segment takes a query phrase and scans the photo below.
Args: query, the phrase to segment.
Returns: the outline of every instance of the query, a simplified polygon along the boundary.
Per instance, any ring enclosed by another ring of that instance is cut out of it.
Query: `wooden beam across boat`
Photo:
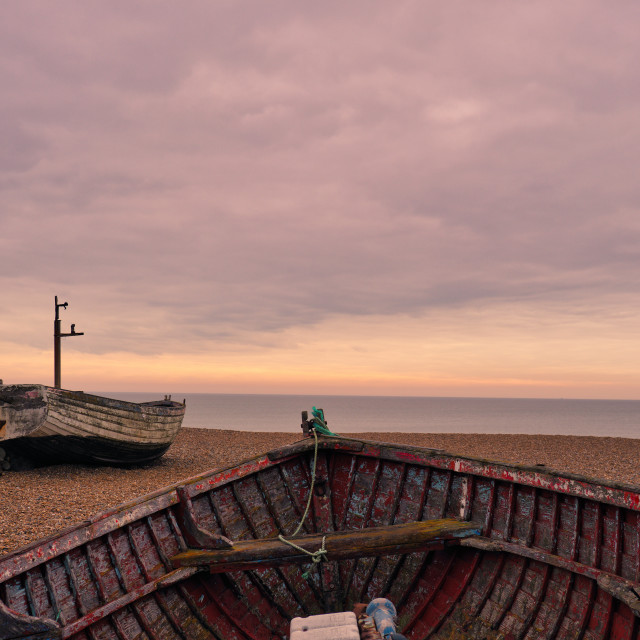
[[[307,535],[294,538],[290,541],[306,553],[276,538],[270,538],[236,541],[231,548],[212,550],[190,549],[171,557],[175,568],[191,566],[207,567],[211,573],[253,569],[292,563],[311,563],[310,553],[318,552],[323,546],[326,553],[322,559],[328,561],[364,557],[401,554],[447,546],[469,536],[479,535],[480,527],[475,523],[446,519],[438,519],[365,529]]]

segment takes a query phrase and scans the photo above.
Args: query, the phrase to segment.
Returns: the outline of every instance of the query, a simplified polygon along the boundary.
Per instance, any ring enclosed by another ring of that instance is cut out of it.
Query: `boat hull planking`
[[[168,400],[144,403],[134,403],[73,391],[64,390],[38,385],[15,385],[14,389],[23,388],[23,397],[20,410],[16,407],[12,418],[21,417],[25,428],[8,436],[10,448],[48,463],[73,462],[104,464],[136,464],[148,462],[161,456],[173,442],[181,426],[185,410],[184,404]],[[38,414],[24,408],[27,395],[38,397],[30,398],[30,402],[38,402]],[[0,398],[7,398],[6,387],[0,387]],[[14,402],[12,408],[20,403]]]
[[[226,470],[207,473],[116,508],[58,535],[0,559],[0,598],[16,612],[59,621],[61,637],[88,640],[206,640],[272,640],[286,637],[291,618],[344,610],[381,596],[392,600],[398,611],[399,628],[410,640],[470,638],[496,640],[545,638],[598,640],[639,637],[638,598],[640,591],[640,492],[634,487],[601,484],[587,478],[558,474],[539,467],[512,466],[415,448],[330,438],[320,443],[312,491],[313,440],[287,447]],[[304,513],[311,490],[311,507],[300,533],[307,536],[441,520],[471,523],[478,529],[439,548],[363,557],[210,573],[208,565],[174,566],[189,548],[203,548],[202,532],[208,532],[209,547],[225,539],[244,541],[291,537]]]

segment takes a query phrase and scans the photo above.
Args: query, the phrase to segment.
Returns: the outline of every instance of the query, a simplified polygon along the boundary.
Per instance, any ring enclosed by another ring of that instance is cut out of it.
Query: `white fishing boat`
[[[137,403],[108,398],[77,391],[72,391],[36,384],[0,385],[0,445],[9,440],[13,450],[49,463],[74,462],[113,464],[140,464],[160,457],[173,442],[181,426],[186,404],[174,401],[167,397],[157,401]]]

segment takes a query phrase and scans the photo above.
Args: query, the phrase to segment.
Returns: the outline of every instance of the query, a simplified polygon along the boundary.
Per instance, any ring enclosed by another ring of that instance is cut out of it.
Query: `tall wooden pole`
[[[54,331],[54,387],[61,388],[61,338],[64,337],[84,335],[84,332],[75,332],[75,324],[71,324],[71,333],[61,333],[61,321],[59,315],[59,308],[67,308],[68,302],[58,303],[58,297],[55,295],[55,308]]]

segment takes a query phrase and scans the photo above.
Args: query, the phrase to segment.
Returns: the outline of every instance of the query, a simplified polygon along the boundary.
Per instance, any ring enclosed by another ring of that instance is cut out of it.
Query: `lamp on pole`
[[[75,332],[75,324],[71,324],[71,329],[70,333],[61,333],[61,321],[59,315],[60,308],[66,309],[68,305],[67,301],[63,303],[58,303],[58,297],[55,295],[55,309],[54,332],[54,388],[61,388],[61,338],[64,337],[77,336],[84,335],[84,332]]]

